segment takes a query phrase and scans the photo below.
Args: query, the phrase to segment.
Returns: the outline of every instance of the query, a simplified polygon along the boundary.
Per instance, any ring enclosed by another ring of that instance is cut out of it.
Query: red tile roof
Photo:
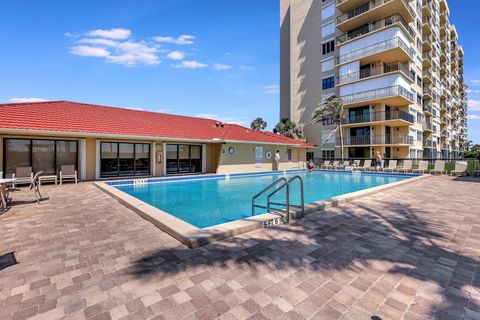
[[[122,135],[142,137],[152,137],[203,140],[237,141],[248,142],[257,142],[296,145],[304,147],[314,146],[302,141],[267,132],[255,131],[238,125],[222,123],[215,120],[175,115],[96,105],[65,101],[48,101],[46,102],[0,104],[0,129],[12,129],[50,131],[64,132],[82,134],[80,133],[115,135]]]

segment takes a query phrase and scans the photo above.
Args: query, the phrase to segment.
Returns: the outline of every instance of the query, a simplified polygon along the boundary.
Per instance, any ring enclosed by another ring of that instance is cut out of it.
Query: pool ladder
[[[304,218],[304,187],[303,180],[300,176],[296,175],[287,180],[285,177],[281,177],[258,193],[252,199],[252,216],[255,216],[255,208],[267,209],[269,212],[279,210],[271,206],[277,206],[285,207],[286,217],[286,223],[289,223],[290,219],[290,207],[297,207],[301,209],[301,213],[300,218]],[[298,180],[300,184],[300,189],[301,201],[300,205],[290,205],[290,184],[296,180]],[[271,201],[271,197],[276,194],[285,189],[285,194],[286,202],[284,203],[275,202]],[[268,192],[268,191],[272,191],[267,195],[267,205],[256,204],[256,200],[261,196]]]

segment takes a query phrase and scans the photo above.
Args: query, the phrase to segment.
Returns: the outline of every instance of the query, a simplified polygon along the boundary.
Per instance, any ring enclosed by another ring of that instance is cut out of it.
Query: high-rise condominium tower
[[[319,124],[309,125],[313,112],[319,103],[333,95],[340,96],[344,103],[343,134],[344,155],[353,158],[369,158],[378,150],[388,158],[448,158],[460,156],[467,141],[466,110],[466,87],[463,81],[463,49],[458,44],[458,35],[456,29],[449,21],[450,11],[446,0],[303,0],[281,0],[281,117],[290,119],[304,126],[307,140],[319,146],[317,157],[331,157],[340,155],[340,134],[328,138],[332,129],[328,119]]]

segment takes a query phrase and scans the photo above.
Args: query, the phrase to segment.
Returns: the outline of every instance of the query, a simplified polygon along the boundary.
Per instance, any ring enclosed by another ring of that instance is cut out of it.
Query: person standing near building
[[[274,171],[278,171],[279,170],[279,166],[281,158],[279,150],[277,150],[274,158]]]

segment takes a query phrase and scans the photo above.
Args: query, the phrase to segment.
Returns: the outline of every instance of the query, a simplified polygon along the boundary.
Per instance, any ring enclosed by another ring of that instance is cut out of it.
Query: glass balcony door
[[[15,168],[20,167],[32,167],[33,173],[43,171],[43,175],[55,175],[59,173],[62,165],[73,165],[77,168],[78,158],[78,146],[77,141],[73,140],[28,139],[20,139],[6,138],[4,141],[4,165],[3,170],[6,176],[10,176],[15,172]]]
[[[51,140],[32,140],[32,162],[33,172],[37,172],[42,171],[44,175],[55,175],[55,141]]]
[[[101,145],[101,155],[100,159],[101,175],[102,178],[135,176],[143,176],[150,175],[150,144],[134,143],[102,142]]]
[[[166,173],[169,174],[196,173],[202,172],[202,146],[198,145],[168,144],[166,146]]]

